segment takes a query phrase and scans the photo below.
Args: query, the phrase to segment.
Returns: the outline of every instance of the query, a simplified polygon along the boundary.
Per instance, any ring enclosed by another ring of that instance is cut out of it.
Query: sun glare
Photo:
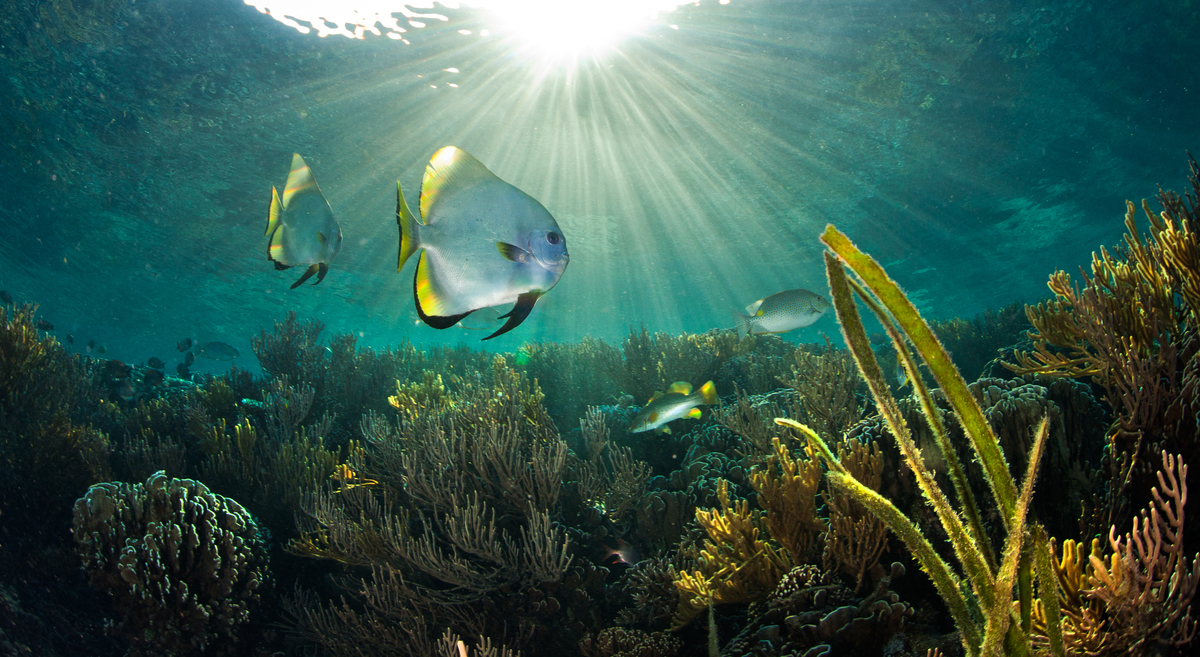
[[[465,7],[483,10],[496,21],[497,26],[511,33],[521,43],[552,55],[579,55],[593,53],[615,45],[624,37],[638,32],[664,12],[692,3],[678,0],[469,0],[462,2],[437,2],[446,9]],[[243,0],[249,5],[304,34],[315,32],[320,37],[335,35],[361,39],[368,33],[407,42],[408,29],[425,27],[428,21],[447,21],[447,17],[438,13],[424,13],[419,10],[434,10],[434,1],[399,2],[393,0]],[[459,30],[464,34],[470,34],[470,30]]]

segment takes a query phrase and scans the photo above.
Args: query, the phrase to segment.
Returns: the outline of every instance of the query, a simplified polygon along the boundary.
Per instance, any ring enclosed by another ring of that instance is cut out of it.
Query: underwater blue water
[[[476,342],[487,333],[421,326],[412,305],[412,264],[397,274],[394,184],[402,182],[413,204],[428,157],[443,145],[457,145],[545,205],[562,225],[573,258],[562,279],[518,329],[484,346],[507,351],[534,340],[573,341],[586,334],[618,341],[632,325],[673,332],[730,328],[729,310],[787,288],[826,289],[817,235],[831,221],[882,262],[928,316],[947,318],[1043,297],[1049,271],[1083,265],[1097,246],[1119,240],[1123,202],[1180,186],[1186,172],[1185,149],[1200,149],[1194,6],[1175,2],[979,2],[705,1],[662,14],[605,49],[572,57],[547,57],[486,12],[438,8],[446,18],[406,31],[407,43],[370,34],[361,40],[301,33],[240,2],[97,2],[15,2],[3,25],[0,184],[0,286],[19,301],[35,300],[61,340],[71,333],[78,348],[91,338],[128,363],[170,357],[182,337],[229,342],[243,353],[237,364],[254,368],[247,339],[291,310],[324,321],[330,333],[354,332],[363,346]],[[282,187],[293,151],[306,157],[342,226],[345,243],[321,286],[286,289],[302,270],[273,271],[263,235],[271,186]],[[828,317],[786,338],[809,342],[837,329]],[[197,367],[222,372],[226,364],[204,360]]]

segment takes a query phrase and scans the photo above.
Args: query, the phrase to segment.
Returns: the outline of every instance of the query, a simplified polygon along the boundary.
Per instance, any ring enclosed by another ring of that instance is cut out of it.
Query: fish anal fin
[[[678,381],[671,384],[667,391],[669,393],[679,393],[685,395],[692,393],[692,385],[686,381]]]
[[[319,268],[318,264],[313,264],[308,267],[303,275],[294,283],[290,287],[290,289],[295,289],[318,272]]]
[[[427,325],[435,329],[444,329],[449,328],[455,325],[473,311],[469,311],[461,314],[445,316],[439,315],[430,315],[426,313],[422,306],[421,299],[419,292],[420,281],[422,280],[422,271],[426,265],[425,253],[423,253],[416,272],[414,275],[414,301],[419,318]]]
[[[527,251],[510,243],[502,242],[496,242],[496,246],[501,256],[510,261],[518,263],[525,263],[529,261],[531,254]]]
[[[698,408],[693,408],[685,417],[692,419],[700,419],[702,416],[702,411]]]
[[[482,340],[489,340],[510,331],[520,325],[527,317],[532,310],[537,300],[541,295],[540,290],[519,295],[517,300],[512,309],[500,318],[507,318],[506,323],[502,327],[492,334]]]

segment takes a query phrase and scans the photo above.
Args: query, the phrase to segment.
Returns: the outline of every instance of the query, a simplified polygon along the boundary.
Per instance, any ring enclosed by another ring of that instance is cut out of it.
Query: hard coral
[[[161,472],[151,476],[145,484],[99,483],[74,505],[74,533],[80,557],[94,587],[108,591],[122,620],[114,629],[128,638],[134,655],[192,655],[236,643],[239,627],[251,619],[268,579],[266,550],[254,519],[235,501],[212,493],[201,483],[185,479],[170,479]]]

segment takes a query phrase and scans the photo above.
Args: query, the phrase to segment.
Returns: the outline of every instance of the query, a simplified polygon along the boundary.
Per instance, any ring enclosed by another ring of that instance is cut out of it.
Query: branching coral
[[[644,462],[633,458],[631,448],[611,444],[603,413],[592,407],[581,422],[581,433],[586,448],[585,459],[577,459],[577,485],[581,499],[586,505],[597,509],[615,523],[622,523],[645,494],[650,471],[649,466]]]
[[[1150,226],[1145,236],[1137,228],[1134,204],[1127,202],[1125,221],[1127,232],[1123,245],[1093,255],[1090,275],[1082,273],[1083,285],[1074,284],[1067,272],[1055,271],[1048,284],[1056,299],[1026,309],[1033,330],[1034,352],[1015,354],[1018,372],[1036,372],[1075,377],[1091,377],[1101,385],[1116,417],[1109,431],[1111,477],[1116,483],[1100,527],[1115,523],[1123,513],[1122,493],[1148,490],[1153,483],[1153,456],[1162,450],[1179,453],[1193,461],[1200,452],[1200,360],[1196,356],[1200,349],[1200,235],[1196,232],[1200,209],[1200,167],[1191,159],[1190,189],[1184,198],[1172,192],[1160,191],[1161,213],[1152,212],[1145,200],[1141,206]]]
[[[662,333],[651,334],[642,326],[638,331],[631,330],[623,345],[623,360],[605,360],[607,372],[625,392],[631,394],[639,401],[648,399],[656,392],[667,389],[672,382],[681,380],[702,382],[713,378],[722,365],[734,356],[745,353],[749,346],[740,346],[735,333],[728,331],[712,331],[702,334],[683,334],[677,337]]]
[[[828,510],[829,529],[825,534],[824,562],[827,571],[839,570],[854,579],[856,592],[866,583],[866,576],[876,565],[887,545],[887,536],[885,524],[860,503],[852,498],[835,494],[827,489],[821,494]],[[838,460],[854,478],[872,490],[879,491],[882,481],[883,459],[877,443],[864,444],[851,439],[839,445]],[[809,454],[814,461],[816,454]]]
[[[1072,540],[1063,541],[1061,557],[1055,549],[1052,565],[1057,576],[1057,596],[1063,619],[1062,633],[1066,649],[1072,654],[1103,655],[1151,655],[1162,647],[1188,644],[1196,634],[1196,621],[1189,616],[1189,607],[1200,579],[1200,554],[1193,557],[1190,566],[1183,545],[1184,514],[1187,495],[1187,466],[1179,459],[1164,452],[1157,476],[1159,486],[1151,490],[1152,502],[1133,522],[1132,532],[1118,537],[1115,526],[1109,530],[1107,555],[1098,539],[1093,539],[1089,556],[1084,560],[1079,544]],[[1034,608],[1035,626],[1045,644],[1049,644],[1047,613],[1040,603]]]
[[[811,451],[806,452],[807,458],[794,458],[777,437],[772,440],[773,454],[753,470],[750,478],[752,487],[758,494],[759,506],[766,510],[765,523],[770,536],[784,548],[789,556],[788,561],[791,565],[806,563],[812,557],[817,538],[827,530],[826,523],[817,514],[816,504],[822,473],[820,465]]]
[[[123,622],[116,629],[129,639],[135,655],[193,655],[236,643],[238,628],[250,620],[268,580],[266,552],[255,521],[236,501],[212,493],[201,483],[185,479],[172,479],[159,472],[142,484],[99,483],[74,505],[74,533],[80,556],[94,586],[110,593]]]
[[[863,417],[866,409],[858,397],[865,387],[855,367],[853,358],[848,351],[835,349],[826,337],[826,348],[813,351],[801,349],[796,351],[790,378],[780,380],[796,393],[790,409],[790,417],[817,430],[819,434],[831,439],[841,438],[844,432]]]
[[[447,396],[436,378],[427,378],[420,387],[400,387],[396,396],[397,419],[393,422],[369,415],[362,426],[366,441],[361,449],[352,449],[345,468],[337,473],[336,484],[308,495],[300,521],[305,535],[289,545],[292,552],[370,569],[369,575],[354,585],[369,608],[361,623],[386,622],[388,617],[407,618],[404,632],[426,631],[433,622],[464,631],[497,628],[515,641],[528,641],[534,633],[545,630],[530,617],[485,613],[488,604],[499,610],[509,605],[509,592],[564,581],[572,560],[565,532],[550,520],[556,512],[569,452],[541,405],[541,390],[507,366],[503,358],[494,359],[491,386],[462,381],[460,392]],[[549,613],[544,608],[530,613]]]

